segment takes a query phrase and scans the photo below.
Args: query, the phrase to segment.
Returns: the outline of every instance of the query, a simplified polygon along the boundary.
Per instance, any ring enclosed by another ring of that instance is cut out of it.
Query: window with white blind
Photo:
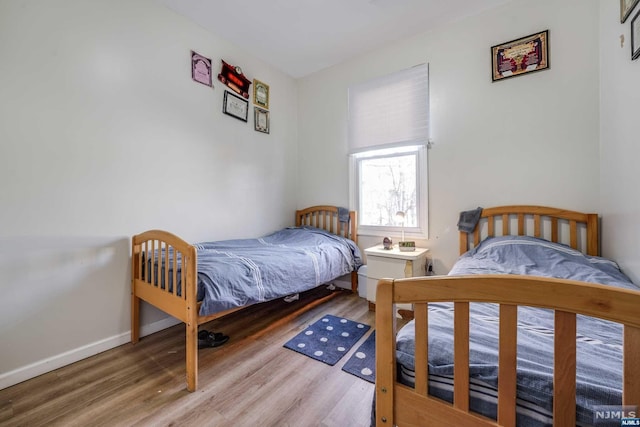
[[[358,212],[358,234],[380,236],[400,233],[402,227],[409,238],[427,238],[428,201],[427,168],[427,153],[429,120],[428,65],[423,64],[350,87],[349,92],[349,142],[350,164],[350,194],[351,204]],[[404,219],[396,215],[399,211],[404,213]]]

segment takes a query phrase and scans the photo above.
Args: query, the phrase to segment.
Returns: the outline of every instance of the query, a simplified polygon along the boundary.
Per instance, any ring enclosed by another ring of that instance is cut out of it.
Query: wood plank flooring
[[[143,338],[137,345],[127,344],[0,391],[0,426],[235,426],[350,427],[369,426],[374,385],[340,370],[364,338],[342,359],[332,367],[281,347],[284,343],[325,314],[333,314],[374,326],[374,313],[369,311],[367,301],[347,291],[337,291],[333,298],[320,304],[308,303],[330,292],[322,287],[301,295],[299,302],[287,303],[280,300],[247,308],[203,325],[206,329],[224,332],[232,338],[222,347],[199,350],[199,389],[193,393],[186,392],[184,352],[185,335],[183,323]]]

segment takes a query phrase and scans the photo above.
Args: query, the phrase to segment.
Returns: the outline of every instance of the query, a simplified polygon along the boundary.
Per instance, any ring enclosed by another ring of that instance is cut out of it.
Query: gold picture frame
[[[627,20],[633,10],[640,0],[620,0],[620,22],[623,23]]]
[[[253,103],[258,106],[268,110],[269,107],[269,98],[270,92],[269,85],[254,78],[253,82],[254,86],[253,91]]]
[[[491,47],[492,69],[492,81],[495,82],[508,78],[543,70],[549,68],[549,30],[545,30],[540,32]]]

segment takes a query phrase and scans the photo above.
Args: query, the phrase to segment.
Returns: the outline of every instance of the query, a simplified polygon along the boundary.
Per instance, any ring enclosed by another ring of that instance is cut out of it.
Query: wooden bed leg
[[[631,326],[624,326],[624,346],[623,367],[624,371],[623,396],[623,405],[640,405],[640,361],[637,356],[640,349],[640,328],[635,328]]]
[[[140,247],[135,245],[135,241],[132,241],[131,275],[131,342],[134,344],[138,342],[140,337],[140,298],[136,296],[135,287],[136,272],[140,271],[139,267],[140,259]]]
[[[396,376],[395,340],[396,324],[393,301],[393,281],[389,279],[382,279],[378,282],[376,296],[377,306],[375,323],[376,329],[376,380],[375,384],[376,402],[376,426],[394,426],[394,391]]]
[[[352,271],[351,274],[351,282],[352,292],[354,293],[358,293],[358,276],[356,271]]]
[[[134,344],[138,342],[140,337],[139,315],[140,307],[140,299],[135,295],[132,290],[131,297],[131,342]]]
[[[198,327],[197,322],[186,323],[186,373],[187,387],[188,391],[193,392],[197,389],[198,349],[198,337],[197,339]]]
[[[196,391],[198,384],[198,327],[197,288],[197,278],[196,274],[197,270],[197,255],[194,247],[190,246],[187,254],[183,254],[183,290],[186,289],[186,353],[186,373],[187,387],[188,391],[192,392]],[[184,275],[185,270],[187,275]]]

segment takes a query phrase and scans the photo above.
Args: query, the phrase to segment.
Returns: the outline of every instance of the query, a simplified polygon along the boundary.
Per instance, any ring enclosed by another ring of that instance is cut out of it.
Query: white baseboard
[[[0,375],[0,390],[62,367],[76,362],[105,351],[130,342],[130,331],[97,341],[52,357],[41,360],[31,364]],[[175,325],[181,322],[171,316],[148,325],[142,325],[140,333],[142,337],[159,331]]]

